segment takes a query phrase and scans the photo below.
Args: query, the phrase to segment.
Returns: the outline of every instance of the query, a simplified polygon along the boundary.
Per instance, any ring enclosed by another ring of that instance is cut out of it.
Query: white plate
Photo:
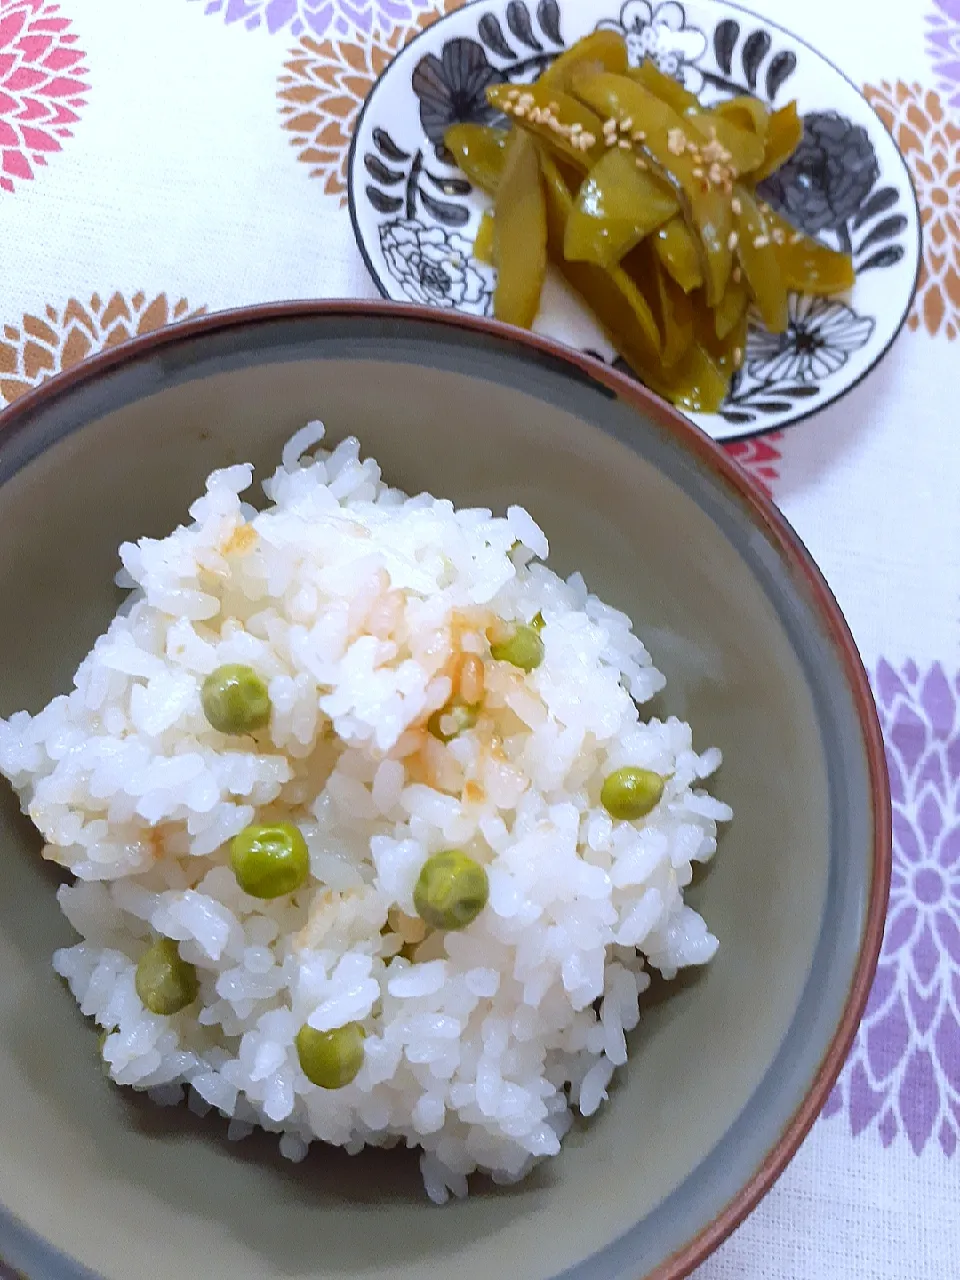
[[[800,228],[852,253],[858,277],[849,296],[827,300],[791,295],[789,330],[774,336],[757,324],[750,328],[744,366],[719,413],[690,415],[713,438],[723,440],[781,428],[829,405],[858,383],[885,354],[903,324],[915,292],[921,253],[920,220],[907,166],[879,118],[853,84],[812,47],[766,20],[721,0],[625,0],[475,0],[427,28],[390,62],[367,98],[355,131],[348,169],[350,210],[357,241],[375,282],[385,297],[483,315],[491,312],[493,270],[472,259],[472,244],[486,200],[449,161],[441,143],[445,128],[456,121],[493,121],[483,90],[492,82],[524,83],[536,78],[564,49],[600,25],[623,29],[634,65],[648,55],[708,104],[734,94],[751,93],[775,107],[795,99],[804,120],[804,137],[793,159],[760,187],[766,198]],[[556,279],[549,279],[536,330],[626,368],[581,302]]]

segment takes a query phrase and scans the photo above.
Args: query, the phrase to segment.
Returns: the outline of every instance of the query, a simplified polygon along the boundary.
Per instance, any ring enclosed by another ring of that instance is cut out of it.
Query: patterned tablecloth
[[[839,1083],[798,1157],[757,1211],[698,1273],[699,1280],[952,1280],[960,1275],[960,425],[960,0],[753,0],[756,7],[809,41],[859,83],[896,137],[916,181],[925,233],[922,282],[907,327],[880,368],[838,405],[787,432],[733,445],[732,454],[770,491],[816,557],[841,602],[872,676],[887,739],[896,819],[893,889],[882,959],[864,1023]],[[107,345],[207,310],[287,297],[375,296],[354,243],[345,205],[345,166],[350,134],[361,101],[395,50],[457,0],[81,0],[0,0],[0,405]],[[670,5],[628,0],[624,22],[647,24]]]

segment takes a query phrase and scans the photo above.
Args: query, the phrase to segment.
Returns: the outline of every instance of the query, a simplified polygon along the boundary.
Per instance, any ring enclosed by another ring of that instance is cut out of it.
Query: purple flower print
[[[933,64],[933,68],[940,81],[948,106],[960,111],[960,0],[934,0],[935,13],[928,15],[927,47]]]
[[[823,1113],[826,1117],[846,1112],[854,1137],[874,1125],[885,1147],[902,1133],[918,1156],[929,1142],[937,1142],[949,1158],[960,1144],[960,713],[960,675],[951,682],[939,663],[922,673],[911,660],[899,671],[882,659],[875,675],[875,690],[885,737],[893,803],[894,856],[890,903],[880,963],[854,1049]]]
[[[319,38],[331,33],[345,35],[355,32],[370,33],[375,21],[381,28],[410,20],[414,14],[426,6],[430,0],[192,0],[204,4],[204,13],[222,15],[227,26],[240,21],[249,29],[264,28],[270,35],[282,30],[296,36],[306,33]]]

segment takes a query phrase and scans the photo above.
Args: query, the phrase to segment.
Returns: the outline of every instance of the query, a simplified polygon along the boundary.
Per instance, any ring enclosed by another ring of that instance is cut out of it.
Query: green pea
[[[419,916],[430,926],[442,930],[457,930],[465,928],[480,914],[488,901],[489,887],[486,871],[479,863],[458,850],[448,850],[429,857],[421,869],[413,894],[415,908]]]
[[[308,1079],[314,1084],[329,1090],[338,1089],[350,1083],[360,1071],[364,1058],[364,1030],[358,1022],[352,1022],[340,1027],[326,1031],[318,1031],[306,1024],[298,1032],[295,1043],[301,1068]]]
[[[297,827],[287,822],[268,825],[251,825],[242,830],[231,842],[231,865],[240,887],[251,896],[262,899],[273,899],[296,891],[307,881],[310,871],[309,852],[303,836]]]
[[[143,953],[137,966],[135,978],[135,986],[138,996],[147,1010],[158,1015],[172,1015],[182,1010],[195,1000],[199,992],[199,983],[195,967],[181,959],[176,941],[166,937],[161,937]]]
[[[601,789],[601,802],[612,817],[623,820],[636,820],[650,813],[660,801],[664,788],[664,779],[659,774],[643,768],[628,766],[615,771],[606,778]]]
[[[534,670],[541,664],[544,654],[544,645],[535,625],[519,624],[512,628],[510,633],[504,640],[491,643],[491,655],[495,660],[507,662],[527,672]]]
[[[427,729],[433,736],[446,743],[476,724],[477,716],[477,708],[458,701],[448,704],[431,715],[427,723]]]
[[[265,727],[269,721],[272,707],[266,683],[251,667],[239,664],[228,664],[215,669],[204,681],[201,698],[204,714],[214,729],[226,734],[247,734]]]

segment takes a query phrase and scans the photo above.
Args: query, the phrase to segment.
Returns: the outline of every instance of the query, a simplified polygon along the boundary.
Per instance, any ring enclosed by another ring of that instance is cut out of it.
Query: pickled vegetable
[[[706,171],[708,181],[714,164],[721,162],[710,159],[711,152],[710,143],[716,143],[719,150],[715,153],[725,152],[721,167],[728,168],[739,174],[748,173],[758,168],[764,159],[765,151],[764,144],[752,130],[743,129],[725,117],[715,115],[711,112],[689,116],[690,129],[699,135],[707,145],[702,148],[703,159],[710,164]]]
[[[724,339],[738,323],[745,314],[749,305],[749,294],[741,273],[734,272],[720,303],[714,310],[713,315],[715,333],[719,339]]]
[[[695,95],[659,69],[655,62],[646,58],[641,65],[628,73],[629,77],[674,110],[679,116],[686,117],[691,129],[707,143],[714,139],[730,153],[731,161],[740,173],[757,168],[763,161],[765,154],[763,137],[759,137],[752,121],[745,123],[736,118],[719,113],[714,109],[704,110]],[[763,107],[758,103],[759,110],[767,117]]]
[[[663,266],[684,291],[688,293],[703,284],[697,240],[681,216],[676,216],[658,229],[653,239],[654,248]]]
[[[460,168],[472,182],[488,195],[494,195],[503,169],[508,134],[502,130],[474,124],[465,123],[451,126],[445,133],[444,142]]]
[[[625,42],[619,33],[608,29],[599,29],[579,41],[564,52],[542,75],[538,83],[562,91],[567,91],[574,75],[580,73],[606,71],[617,74],[625,74],[628,68],[628,56]]]
[[[765,106],[757,99],[748,95],[742,95],[721,102],[713,107],[713,114],[729,119],[741,128],[751,130],[761,141],[765,141],[769,128],[770,114]]]
[[[646,170],[639,169],[634,156],[614,147],[599,161],[583,183],[566,225],[564,253],[567,260],[592,262],[605,267],[613,265],[649,234],[678,211],[677,199],[668,186]]]
[[[828,295],[847,290],[853,286],[855,277],[851,257],[830,248],[800,232],[774,211],[764,207],[763,213],[775,245],[775,255],[780,268],[785,289],[817,295]]]
[[[752,175],[754,181],[758,182],[767,177],[783,164],[794,152],[802,139],[803,125],[797,112],[795,102],[791,102],[771,115],[765,142],[764,160]]]
[[[488,86],[486,98],[509,119],[507,131],[463,123],[447,130],[446,145],[475,186],[494,198],[494,208],[482,217],[474,248],[475,257],[498,268],[494,314],[515,324],[533,325],[547,263],[553,265],[586,305],[637,377],[653,390],[688,411],[715,412],[744,360],[748,319],[753,307],[771,332],[785,331],[790,293],[833,294],[854,284],[852,259],[804,235],[757,196],[756,185],[790,157],[802,137],[803,126],[794,102],[775,112],[747,93],[707,107],[649,58],[631,69],[623,35],[604,27],[567,49],[533,84]],[[444,737],[460,725],[443,723]]]
[[[687,90],[674,78],[661,71],[655,62],[648,57],[638,66],[627,71],[628,76],[671,107],[680,114],[699,112],[701,108],[697,96]],[[614,71],[614,67],[609,67],[605,70]]]
[[[548,155],[540,154],[547,210],[548,246],[551,258],[574,290],[581,296],[620,351],[636,371],[655,362],[659,354],[659,329],[648,302],[625,273],[617,267],[605,270],[588,263],[568,262],[563,255],[567,222],[573,207],[572,198],[561,171]]]
[[[771,332],[779,333],[786,329],[788,321],[787,296],[772,236],[772,230],[752,195],[744,187],[737,185],[732,203],[736,216],[737,254],[751,292],[755,299],[764,323]]]
[[[529,133],[548,146],[555,154],[573,164],[579,172],[588,172],[604,153],[602,122],[591,108],[569,94],[538,81],[521,89],[504,84],[490,86],[485,93],[489,103],[507,115],[519,130]]]
[[[694,309],[694,328],[696,341],[709,358],[711,365],[726,382],[743,364],[745,355],[748,313],[744,310],[723,336],[718,336],[716,329],[716,312],[711,313],[707,308]]]
[[[598,113],[616,119],[630,119],[635,129],[645,136],[635,144],[658,173],[672,183],[678,191],[700,240],[702,264],[708,306],[715,306],[721,297],[731,268],[732,252],[728,242],[733,223],[728,187],[737,173],[728,163],[727,154],[718,141],[706,142],[691,130],[689,122],[634,80],[605,73],[588,77],[576,77],[574,83],[576,94]]]
[[[546,216],[537,149],[532,139],[522,131],[514,131],[509,140],[494,206],[494,253],[498,268],[494,299],[494,314],[498,320],[529,329],[537,315],[546,268]]]
[[[488,211],[483,214],[474,242],[474,255],[479,261],[494,266],[496,261],[495,250],[495,221],[493,215]]]
[[[646,297],[650,298],[660,331],[661,359],[663,366],[668,369],[676,365],[689,351],[693,338],[693,304],[689,297],[665,271],[651,245],[644,244],[626,257],[622,264],[629,277],[640,287]]]

